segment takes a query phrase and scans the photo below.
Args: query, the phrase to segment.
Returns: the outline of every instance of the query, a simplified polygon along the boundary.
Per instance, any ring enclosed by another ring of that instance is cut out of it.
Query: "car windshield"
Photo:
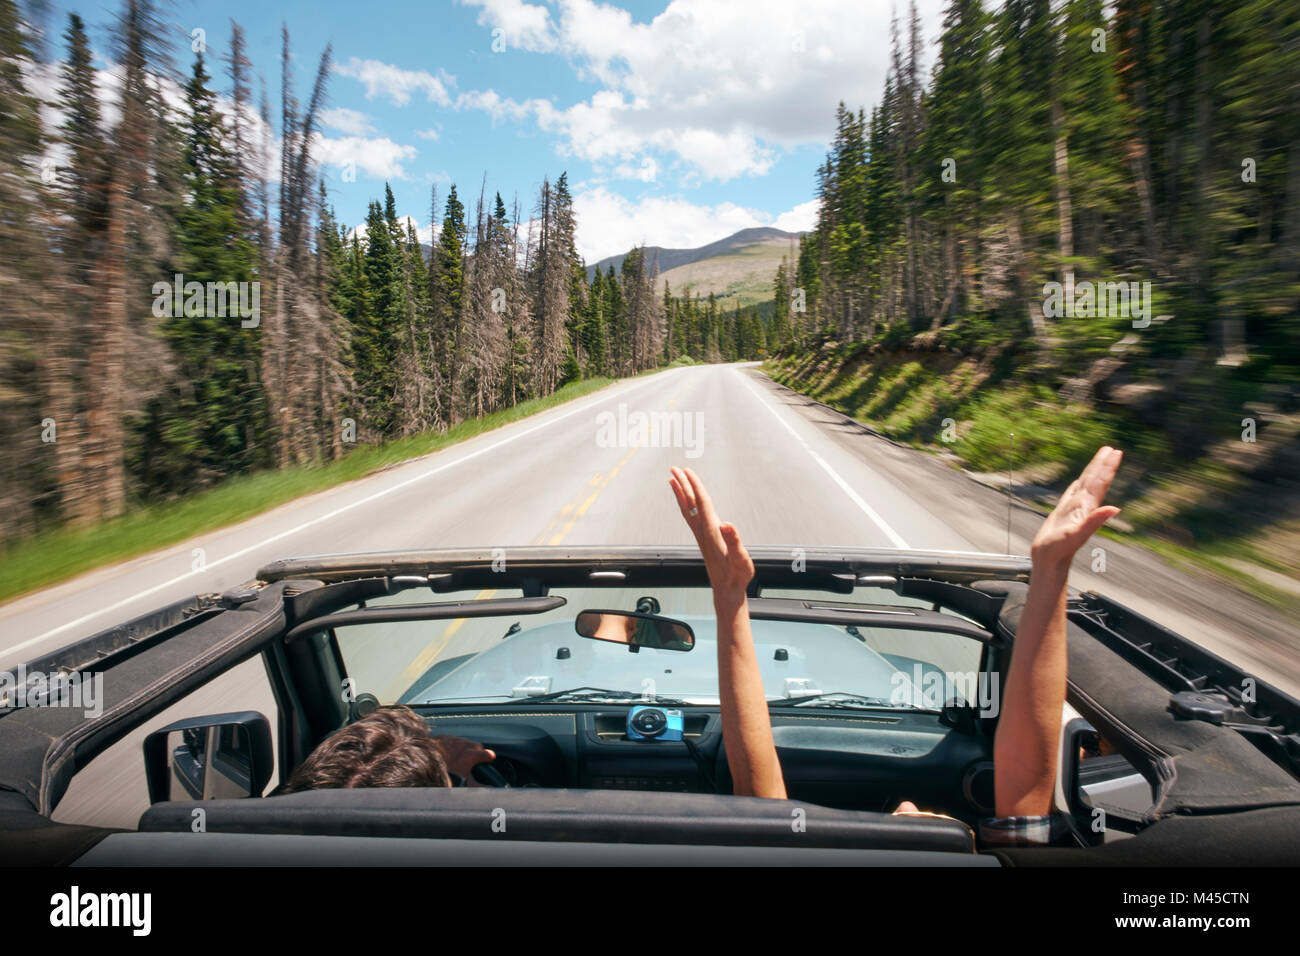
[[[535,703],[647,699],[676,704],[718,704],[716,628],[710,592],[701,588],[670,588],[641,592],[608,588],[551,590],[568,604],[543,614],[348,625],[334,631],[354,693],[371,693],[382,702],[435,706],[485,702]],[[954,698],[976,703],[982,644],[969,638],[942,632],[754,619],[752,629],[766,696],[771,701],[800,706],[937,708]],[[575,618],[585,609],[652,612],[690,625],[696,642],[691,651],[640,648],[581,637],[574,628]],[[483,591],[442,595],[403,593],[367,606],[518,597],[518,591]],[[930,608],[928,604],[872,588],[861,588],[852,596],[836,595],[837,601]],[[765,590],[764,597],[815,597],[814,593]]]

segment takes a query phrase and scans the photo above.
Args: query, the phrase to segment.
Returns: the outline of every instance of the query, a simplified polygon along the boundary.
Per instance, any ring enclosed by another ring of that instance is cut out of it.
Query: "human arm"
[[[1108,446],[1100,449],[1078,479],[1071,484],[1038,531],[1031,546],[1032,565],[1029,589],[1016,633],[1002,711],[994,745],[995,800],[997,817],[1030,817],[1050,814],[1057,770],[1061,717],[1065,699],[1067,669],[1066,602],[1069,567],[1077,550],[1120,509],[1101,504],[1118,470],[1123,453]]]
[[[717,644],[719,687],[724,741],[735,794],[785,799],[786,791],[773,739],[769,710],[752,636],[745,589],[754,575],[754,566],[733,524],[719,522],[713,504],[700,479],[689,469],[673,468],[670,482],[682,514],[692,532],[704,558],[712,588],[717,626]]]

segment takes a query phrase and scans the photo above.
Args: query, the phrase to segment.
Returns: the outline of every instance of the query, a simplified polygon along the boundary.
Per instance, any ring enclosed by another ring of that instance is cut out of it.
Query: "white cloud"
[[[437,140],[439,137],[438,129],[430,128],[423,130],[418,130],[414,131],[414,135],[421,139],[430,140]]]
[[[347,167],[349,163],[354,164],[356,169],[376,178],[388,180],[402,180],[408,177],[402,164],[415,159],[417,152],[414,146],[396,143],[386,137],[378,138],[368,138],[353,136],[332,139],[317,135],[313,145],[313,157],[324,167]]]
[[[611,171],[614,177],[624,179],[633,179],[648,183],[656,181],[659,170],[659,165],[652,157],[642,157],[639,165],[625,164],[619,164]]]
[[[816,225],[820,202],[816,198],[797,205],[790,210],[778,216],[771,225],[775,228],[790,232],[803,232],[812,231]]]
[[[323,110],[320,116],[321,120],[325,125],[351,136],[366,136],[376,131],[374,124],[368,115],[359,111],[345,108]]]
[[[809,229],[816,216],[816,200],[801,204],[777,217],[729,202],[710,206],[692,203],[679,197],[646,197],[634,202],[600,187],[574,195],[574,210],[578,225],[576,239],[579,252],[589,265],[609,256],[623,253],[640,244],[673,248],[695,248],[726,237],[742,229],[769,225],[789,232]]]
[[[455,105],[457,110],[476,109],[489,113],[495,123],[504,119],[522,120],[532,115],[536,117],[539,124],[544,128],[549,128],[555,121],[558,115],[552,104],[545,99],[534,99],[521,102],[502,96],[493,90],[480,91],[476,90],[458,95]]]
[[[699,177],[709,180],[727,181],[743,175],[761,175],[767,172],[775,159],[774,151],[761,146],[746,133],[735,129],[722,133],[702,128],[665,131],[665,140],[673,151],[689,163]]]
[[[335,68],[338,74],[359,80],[366,88],[367,100],[383,95],[396,105],[406,105],[414,93],[423,93],[428,101],[446,106],[452,103],[447,87],[454,84],[454,78],[442,71],[440,76],[435,76],[425,71],[404,69],[375,60],[365,60],[353,57]]]
[[[511,101],[492,93],[461,96],[457,107],[489,109],[495,118],[533,116],[540,128],[561,135],[565,152],[587,160],[615,163],[620,171],[639,170],[646,155],[670,155],[688,179],[724,181],[767,172],[779,151],[808,143],[825,143],[833,134],[836,103],[869,106],[879,98],[889,58],[891,6],[859,0],[747,0],[731,4],[708,0],[674,0],[650,22],[637,23],[627,11],[591,0],[560,0],[551,8],[518,0],[460,0],[479,9],[479,24],[498,30],[508,45],[532,52],[565,55],[581,78],[597,81],[603,88],[588,99],[561,109],[544,100]],[[924,39],[937,32],[944,0],[919,0]],[[899,28],[906,37],[905,16]]]
[[[476,0],[475,4],[482,8],[478,17],[478,23],[491,29],[501,31],[499,37],[506,45],[507,49],[512,46],[535,51],[552,48],[554,42],[549,12],[546,8],[525,3],[520,0]]]

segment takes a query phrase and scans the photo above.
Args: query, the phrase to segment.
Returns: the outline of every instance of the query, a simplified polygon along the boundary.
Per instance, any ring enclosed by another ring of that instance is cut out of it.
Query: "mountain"
[[[771,299],[773,278],[782,258],[788,256],[793,261],[797,255],[799,234],[768,227],[745,228],[725,238],[694,249],[673,249],[651,246],[645,248],[647,260],[661,271],[656,289],[661,293],[665,282],[669,283],[675,295],[681,295],[688,285],[693,294],[707,295],[711,292],[727,305],[746,306]],[[620,270],[624,254],[604,258],[586,269],[589,282],[597,267],[607,273],[611,264]]]

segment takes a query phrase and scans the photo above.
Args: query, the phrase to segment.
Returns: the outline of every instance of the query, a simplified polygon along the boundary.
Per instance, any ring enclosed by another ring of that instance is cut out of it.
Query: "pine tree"
[[[175,362],[164,391],[148,403],[147,414],[156,421],[146,431],[156,437],[156,445],[143,453],[150,463],[147,488],[154,494],[171,494],[200,487],[232,473],[250,470],[264,461],[262,446],[266,432],[266,407],[258,381],[258,329],[246,327],[236,304],[252,305],[247,286],[255,280],[256,250],[242,230],[238,169],[227,145],[229,134],[208,84],[210,80],[200,53],[185,89],[187,125],[184,137],[183,183],[188,200],[178,214],[176,267],[186,283],[201,283],[205,290],[202,301],[169,302],[171,309],[159,326]],[[221,290],[221,298],[205,295],[210,284]]]
[[[447,199],[437,249],[437,293],[435,299],[438,311],[435,320],[439,345],[438,353],[445,396],[444,420],[452,426],[460,420],[460,410],[455,399],[461,384],[464,342],[462,308],[464,281],[466,227],[464,209],[453,183]]]
[[[45,143],[38,103],[26,87],[21,64],[31,58],[27,30],[12,0],[0,0],[0,145],[0,205],[5,221],[0,233],[0,288],[4,289],[4,322],[0,324],[0,432],[8,441],[0,468],[0,501],[5,517],[0,535],[0,547],[37,527],[40,500],[58,492],[55,475],[64,469],[53,457],[66,432],[60,433],[55,444],[39,441],[50,411],[42,408],[41,393],[60,388],[60,377],[68,371],[70,338],[57,311],[47,315],[40,295],[42,275],[48,268],[39,204],[45,199],[42,180],[35,175]],[[65,381],[55,419],[56,429],[68,429],[72,407]]]
[[[104,297],[88,331],[88,350],[95,356],[85,385],[86,424],[83,456],[85,483],[77,508],[77,519],[87,522],[118,516],[127,506],[127,413],[134,410],[127,396],[127,356],[152,373],[167,359],[150,340],[146,309],[153,280],[166,275],[179,194],[170,178],[179,165],[171,151],[176,141],[150,70],[167,70],[162,26],[149,0],[126,0],[116,31],[117,57],[122,69],[118,122],[112,136],[113,159],[106,197],[105,239],[97,270]],[[148,471],[148,465],[137,463],[136,471]]]
[[[536,230],[530,225],[531,290],[534,307],[534,369],[536,390],[539,395],[549,394],[559,387],[566,358],[571,351],[568,332],[571,312],[569,304],[573,280],[574,249],[573,245],[574,221],[564,175],[555,187],[544,178],[535,208]]]

